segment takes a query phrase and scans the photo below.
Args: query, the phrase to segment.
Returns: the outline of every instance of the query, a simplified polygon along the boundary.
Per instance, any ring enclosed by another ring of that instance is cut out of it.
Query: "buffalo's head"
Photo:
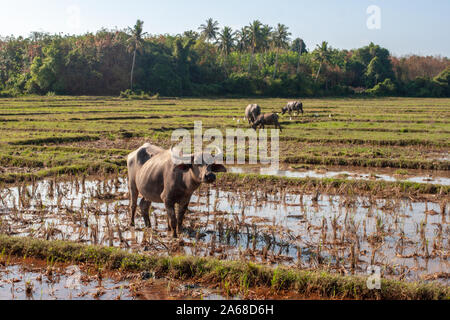
[[[184,172],[190,171],[193,179],[198,183],[206,183],[210,184],[216,182],[216,173],[223,172],[228,172],[224,165],[214,162],[214,159],[223,159],[223,154],[218,147],[217,149],[216,156],[213,158],[211,154],[205,153],[186,155],[180,156],[180,152],[178,152],[172,147],[172,158],[174,162],[175,166],[175,170],[180,170]]]

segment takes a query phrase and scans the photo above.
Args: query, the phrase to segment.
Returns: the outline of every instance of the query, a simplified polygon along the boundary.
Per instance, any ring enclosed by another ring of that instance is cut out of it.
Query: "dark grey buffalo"
[[[292,115],[295,111],[297,115],[298,116],[300,112],[303,114],[304,114],[303,105],[303,103],[299,101],[291,101],[293,102],[288,102],[288,103],[282,110],[282,114],[289,113],[292,117]]]
[[[203,154],[198,154],[180,157],[177,156],[178,152],[174,151],[174,149],[166,150],[150,144],[146,144],[128,156],[128,172],[131,216],[131,226],[134,226],[138,199],[139,194],[143,197],[139,204],[146,226],[151,227],[149,215],[149,210],[152,202],[157,203],[164,203],[167,211],[169,231],[173,231],[173,237],[177,237],[177,233],[181,231],[185,213],[186,212],[193,193],[199,188],[202,183],[213,183],[217,180],[215,173],[220,172],[226,172],[226,168],[220,164],[206,164]],[[175,212],[175,203],[179,206],[177,216]],[[220,159],[224,154],[216,154],[216,159]]]
[[[274,125],[276,129],[277,128],[279,128],[281,132],[282,130],[281,126],[279,122],[279,118],[278,114],[274,113],[269,113],[271,114],[266,114],[260,115],[254,123],[252,127],[255,131],[259,126],[263,129],[265,128],[265,125]]]
[[[261,109],[259,105],[255,104],[251,104],[247,106],[245,113],[245,117],[248,119],[249,123],[249,124],[253,124],[261,114]]]

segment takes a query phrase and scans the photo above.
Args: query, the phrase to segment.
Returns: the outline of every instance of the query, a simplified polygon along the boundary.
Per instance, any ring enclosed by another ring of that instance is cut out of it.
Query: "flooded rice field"
[[[0,265],[0,300],[104,300],[128,300],[133,299],[127,281],[115,281],[111,279],[103,279],[97,275],[93,276],[88,275],[75,266],[68,266],[67,268],[43,267],[29,262],[26,264]]]
[[[384,277],[409,280],[436,280],[449,285],[450,230],[447,203],[415,202],[408,199],[380,199],[372,197],[290,193],[281,190],[274,194],[256,188],[240,192],[235,192],[204,186],[194,195],[184,225],[185,229],[181,241],[172,240],[168,235],[166,214],[162,204],[153,204],[151,221],[153,229],[146,229],[142,218],[138,216],[136,228],[129,227],[127,184],[126,178],[117,176],[104,178],[74,178],[70,181],[46,180],[27,185],[6,188],[0,191],[0,233],[18,236],[27,236],[51,240],[67,240],[90,244],[114,246],[150,254],[190,254],[198,256],[212,256],[222,259],[243,260],[276,265],[296,266],[308,269],[325,269],[343,274],[366,274],[368,266],[379,266]]]
[[[229,171],[233,173],[258,174],[282,177],[295,178],[338,178],[354,180],[363,180],[386,181],[392,182],[401,181],[430,184],[434,184],[450,186],[450,173],[447,171],[426,171],[410,169],[406,170],[397,170],[385,168],[370,168],[366,169],[358,167],[357,168],[345,167],[330,167],[313,170],[306,169],[298,170],[288,167],[282,168],[278,171],[266,169],[258,167],[244,166],[232,167]]]
[[[136,274],[110,273],[104,275],[102,271],[92,270],[88,267],[71,266],[63,265],[57,266],[45,261],[26,259],[26,261],[15,261],[11,263],[5,263],[5,258],[0,265],[0,300],[174,300],[215,300],[238,299],[238,296],[223,294],[223,290],[204,287],[193,283],[183,283],[172,279],[158,278],[147,272]],[[88,269],[86,273],[83,269]]]

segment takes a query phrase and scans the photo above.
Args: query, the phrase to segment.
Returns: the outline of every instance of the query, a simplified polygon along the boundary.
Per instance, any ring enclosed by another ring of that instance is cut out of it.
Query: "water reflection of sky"
[[[324,172],[312,170],[301,171],[289,170],[282,170],[276,171],[272,170],[248,167],[231,167],[228,172],[235,173],[239,173],[241,174],[250,173],[282,177],[297,178],[342,178],[354,180],[379,180],[395,182],[396,181],[404,181],[429,184],[436,184],[448,186],[450,185],[450,178],[439,176],[410,176],[403,177],[393,174],[391,175],[383,173],[377,173],[375,170],[373,174],[369,173],[355,172],[345,170],[333,171],[326,171]]]

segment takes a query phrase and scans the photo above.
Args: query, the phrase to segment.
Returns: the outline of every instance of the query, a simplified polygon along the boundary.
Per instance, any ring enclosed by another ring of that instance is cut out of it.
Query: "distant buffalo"
[[[274,113],[269,113],[271,114],[266,114],[260,115],[254,123],[252,127],[255,131],[259,126],[263,129],[265,128],[265,125],[274,125],[276,129],[277,128],[279,128],[281,132],[282,130],[282,129],[279,123],[279,118],[278,114]]]
[[[300,112],[303,114],[304,114],[303,105],[303,103],[299,101],[291,101],[293,102],[288,102],[288,104],[282,110],[282,114],[289,113],[292,117],[292,113],[296,112],[297,116],[298,116]]]
[[[255,104],[251,104],[247,106],[245,113],[245,117],[248,119],[249,123],[250,124],[254,124],[254,123],[261,114],[261,109],[259,105]]]

